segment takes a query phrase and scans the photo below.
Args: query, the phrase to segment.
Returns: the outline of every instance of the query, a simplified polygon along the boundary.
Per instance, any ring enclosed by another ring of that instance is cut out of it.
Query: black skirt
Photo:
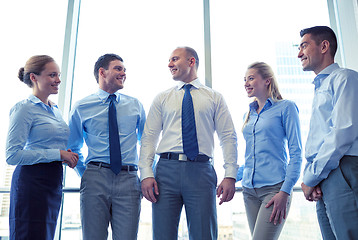
[[[10,210],[9,215],[10,239],[15,240],[19,239],[24,240],[53,240],[55,232],[57,220],[62,198],[62,185],[63,173],[62,162],[57,161],[49,163],[43,163],[32,165],[18,165],[14,171],[12,179],[10,195]]]

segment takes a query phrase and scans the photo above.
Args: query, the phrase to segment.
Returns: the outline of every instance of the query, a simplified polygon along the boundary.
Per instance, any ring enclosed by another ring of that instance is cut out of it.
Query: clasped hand
[[[61,161],[62,159],[64,164],[65,162],[70,168],[74,168],[76,166],[79,159],[79,158],[78,154],[73,152],[69,149],[67,151],[61,150],[60,149]]]

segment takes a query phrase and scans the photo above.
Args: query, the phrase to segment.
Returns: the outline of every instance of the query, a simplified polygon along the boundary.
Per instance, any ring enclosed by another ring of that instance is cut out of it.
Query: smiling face
[[[193,57],[188,57],[188,55],[185,49],[183,48],[179,48],[175,50],[174,50],[171,55],[170,57],[168,66],[174,80],[186,82],[186,83],[190,82],[196,78],[195,58]]]
[[[103,90],[111,94],[115,92],[124,87],[124,83],[126,79],[126,70],[123,63],[119,60],[114,60],[109,63],[108,69],[100,68],[99,71],[99,87]]]
[[[33,84],[33,91],[34,95],[38,97],[42,100],[44,99],[46,100],[50,94],[57,94],[59,89],[59,85],[61,81],[59,77],[60,75],[60,71],[58,65],[54,62],[50,62],[45,65],[45,66],[43,71],[38,75],[34,73],[30,73],[30,78]]]
[[[269,96],[269,92],[268,87],[270,83],[270,79],[263,79],[261,75],[259,74],[258,73],[256,69],[252,68],[251,68],[247,70],[244,80],[245,80],[245,89],[248,95],[248,97],[256,97],[257,99],[265,101],[268,97]]]
[[[323,65],[324,57],[321,50],[322,50],[322,45],[324,45],[324,41],[323,43],[317,45],[315,41],[312,39],[311,34],[306,34],[302,37],[300,45],[298,56],[301,60],[302,67],[304,71],[313,71],[317,74],[322,70],[325,68],[321,65]]]

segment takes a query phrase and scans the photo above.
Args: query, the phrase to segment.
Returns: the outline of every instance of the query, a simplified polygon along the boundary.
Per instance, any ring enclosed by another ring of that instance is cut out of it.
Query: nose
[[[249,82],[248,81],[244,81],[244,87],[248,87],[249,86]]]
[[[298,53],[298,56],[296,57],[301,58],[303,55],[302,49],[301,48]]]
[[[169,61],[168,66],[170,68],[172,68],[174,66],[172,61]]]
[[[59,75],[57,75],[56,80],[57,83],[61,83],[61,80]]]

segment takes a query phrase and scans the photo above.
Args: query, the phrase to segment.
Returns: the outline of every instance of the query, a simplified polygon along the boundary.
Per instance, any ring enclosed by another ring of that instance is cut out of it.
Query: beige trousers
[[[282,183],[271,186],[267,186],[260,188],[243,188],[243,194],[246,212],[247,217],[252,237],[253,240],[271,240],[278,239],[282,229],[285,222],[284,218],[281,224],[274,225],[273,221],[269,223],[270,216],[273,209],[273,204],[268,208],[264,207],[271,199],[274,196],[279,192],[282,185]],[[286,218],[291,204],[292,194],[289,197],[287,205]]]

